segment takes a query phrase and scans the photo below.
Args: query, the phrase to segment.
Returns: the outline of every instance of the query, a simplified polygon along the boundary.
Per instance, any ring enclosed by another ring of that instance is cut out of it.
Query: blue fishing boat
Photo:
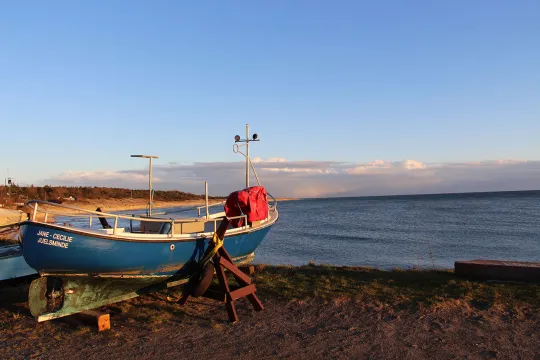
[[[143,224],[136,230],[130,231],[128,227],[113,226],[105,229],[85,228],[75,228],[68,225],[52,224],[29,220],[21,224],[21,229],[23,254],[27,264],[43,276],[120,277],[142,278],[147,277],[161,278],[176,275],[185,265],[202,257],[215,231],[221,224],[225,215],[207,218],[169,219],[134,217],[87,211],[65,206],[71,210],[79,210],[81,214],[104,218],[111,217],[116,225],[122,218],[132,223],[138,222]],[[242,263],[253,259],[254,252],[278,218],[278,211],[272,206],[267,219],[250,223],[246,221],[245,225],[228,229],[225,234],[224,245],[233,258]],[[52,205],[41,201],[32,201],[28,204],[37,207],[44,205],[52,209]],[[47,209],[47,213],[57,216],[62,212]],[[234,217],[228,220],[238,219]]]
[[[29,303],[32,314],[42,321],[97,307],[136,296],[150,289],[169,287],[186,283],[195,274],[199,274],[202,261],[208,258],[208,253],[216,239],[216,233],[225,226],[221,242],[237,265],[245,264],[253,261],[255,251],[278,219],[277,202],[261,184],[249,157],[249,150],[244,155],[239,149],[238,142],[245,142],[246,150],[250,141],[258,141],[256,133],[251,140],[246,129],[246,139],[242,140],[236,135],[233,151],[246,156],[246,188],[232,192],[225,202],[213,205],[208,204],[208,189],[206,185],[206,203],[192,218],[172,217],[165,215],[154,216],[151,212],[152,197],[150,197],[148,214],[139,216],[107,213],[102,211],[91,211],[67,205],[36,200],[28,201],[27,206],[32,209],[30,219],[21,223],[20,230],[24,260],[42,276],[30,285]],[[258,185],[249,187],[249,165],[253,169]],[[209,209],[222,206],[222,211],[212,214]],[[53,224],[46,221],[51,216],[58,220]],[[42,221],[38,221],[37,213],[43,213]]]

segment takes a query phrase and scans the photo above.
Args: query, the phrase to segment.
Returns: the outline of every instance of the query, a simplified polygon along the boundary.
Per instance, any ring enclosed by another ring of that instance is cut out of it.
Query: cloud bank
[[[268,159],[254,158],[253,163],[261,182],[274,197],[321,197],[387,195],[459,192],[525,190],[540,188],[540,161],[501,160],[461,163],[426,164],[415,160],[393,161],[377,160],[367,163],[350,163],[335,161],[290,161],[280,158],[272,158]],[[233,191],[245,187],[245,162],[203,162],[178,165],[157,165],[153,167],[153,183],[155,188],[161,190],[178,190],[200,194],[204,192],[204,182],[208,180],[210,195],[226,195]],[[45,180],[41,184],[75,186],[102,186],[136,188],[143,189],[147,187],[148,177],[148,169],[110,171],[66,172]],[[252,174],[251,185],[257,182]]]

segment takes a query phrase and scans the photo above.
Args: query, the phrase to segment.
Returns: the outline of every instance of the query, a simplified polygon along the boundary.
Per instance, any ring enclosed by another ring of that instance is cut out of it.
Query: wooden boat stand
[[[239,320],[236,310],[234,302],[239,299],[245,297],[249,300],[256,311],[261,311],[265,309],[255,293],[257,290],[250,277],[239,269],[234,263],[224,246],[220,246],[213,258],[212,258],[214,270],[218,280],[217,286],[209,286],[214,275],[212,271],[211,276],[203,276],[200,281],[200,284],[208,289],[201,296],[225,303],[226,308],[230,322],[235,323]],[[194,296],[193,286],[186,285],[179,303],[181,306],[185,305],[190,296]],[[219,238],[223,240],[224,234],[229,224],[229,221],[224,221],[216,232]],[[225,269],[231,272],[239,286],[233,286],[229,285],[225,271]]]

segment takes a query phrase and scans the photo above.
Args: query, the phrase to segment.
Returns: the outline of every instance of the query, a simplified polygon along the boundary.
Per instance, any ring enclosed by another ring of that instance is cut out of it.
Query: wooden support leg
[[[256,311],[260,311],[264,310],[264,307],[261,302],[258,298],[255,293],[253,293],[246,296]]]
[[[230,321],[234,323],[238,321],[238,318],[233,300],[231,298],[230,294],[230,290],[223,267],[221,265],[220,261],[216,258],[214,258],[214,265],[219,283],[220,290],[226,295],[226,307]]]
[[[190,296],[189,294],[185,293],[183,293],[181,299],[177,302],[182,306],[184,306],[187,302]]]
[[[188,283],[184,284],[181,298],[180,299],[178,302],[183,307],[188,300],[190,296],[191,292],[193,288],[193,285],[189,280]]]

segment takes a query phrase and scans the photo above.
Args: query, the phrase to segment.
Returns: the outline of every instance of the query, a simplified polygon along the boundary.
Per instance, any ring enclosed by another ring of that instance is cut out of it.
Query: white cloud
[[[425,169],[426,167],[427,166],[423,163],[418,161],[412,160],[407,160],[403,162],[403,167],[410,170],[417,169]]]
[[[334,161],[288,161],[282,158],[272,158],[268,159],[254,158],[253,162],[261,182],[273,196],[286,197],[350,196],[423,193],[513,190],[535,189],[540,187],[540,161],[499,160],[463,163],[429,164],[414,160],[395,161],[375,160],[368,163],[349,163]],[[156,189],[174,189],[198,193],[204,193],[204,181],[208,181],[211,195],[225,195],[245,186],[244,162],[214,162],[212,163],[192,163],[154,166],[153,181]],[[146,170],[127,170],[123,171],[66,172],[43,182],[53,185],[87,185],[144,188],[148,179]],[[251,184],[255,184],[255,179],[252,175]]]
[[[148,181],[147,175],[140,173],[129,171],[130,172],[110,171],[100,170],[102,171],[87,171],[85,172],[69,171],[59,174],[55,179],[59,181],[64,181],[68,183],[81,183],[105,181],[122,181],[139,182],[143,183]],[[162,180],[158,177],[153,177],[153,181],[157,183]]]
[[[359,164],[346,170],[350,174],[359,174],[388,172],[390,170],[397,171],[405,169],[407,170],[424,169],[427,167],[424,163],[414,160],[396,161],[394,162],[382,160],[375,160],[368,163],[363,164]]]
[[[250,160],[254,163],[259,163],[266,162],[270,163],[275,162],[286,162],[287,160],[283,158],[275,157],[264,160],[263,159],[259,157],[256,157]]]

